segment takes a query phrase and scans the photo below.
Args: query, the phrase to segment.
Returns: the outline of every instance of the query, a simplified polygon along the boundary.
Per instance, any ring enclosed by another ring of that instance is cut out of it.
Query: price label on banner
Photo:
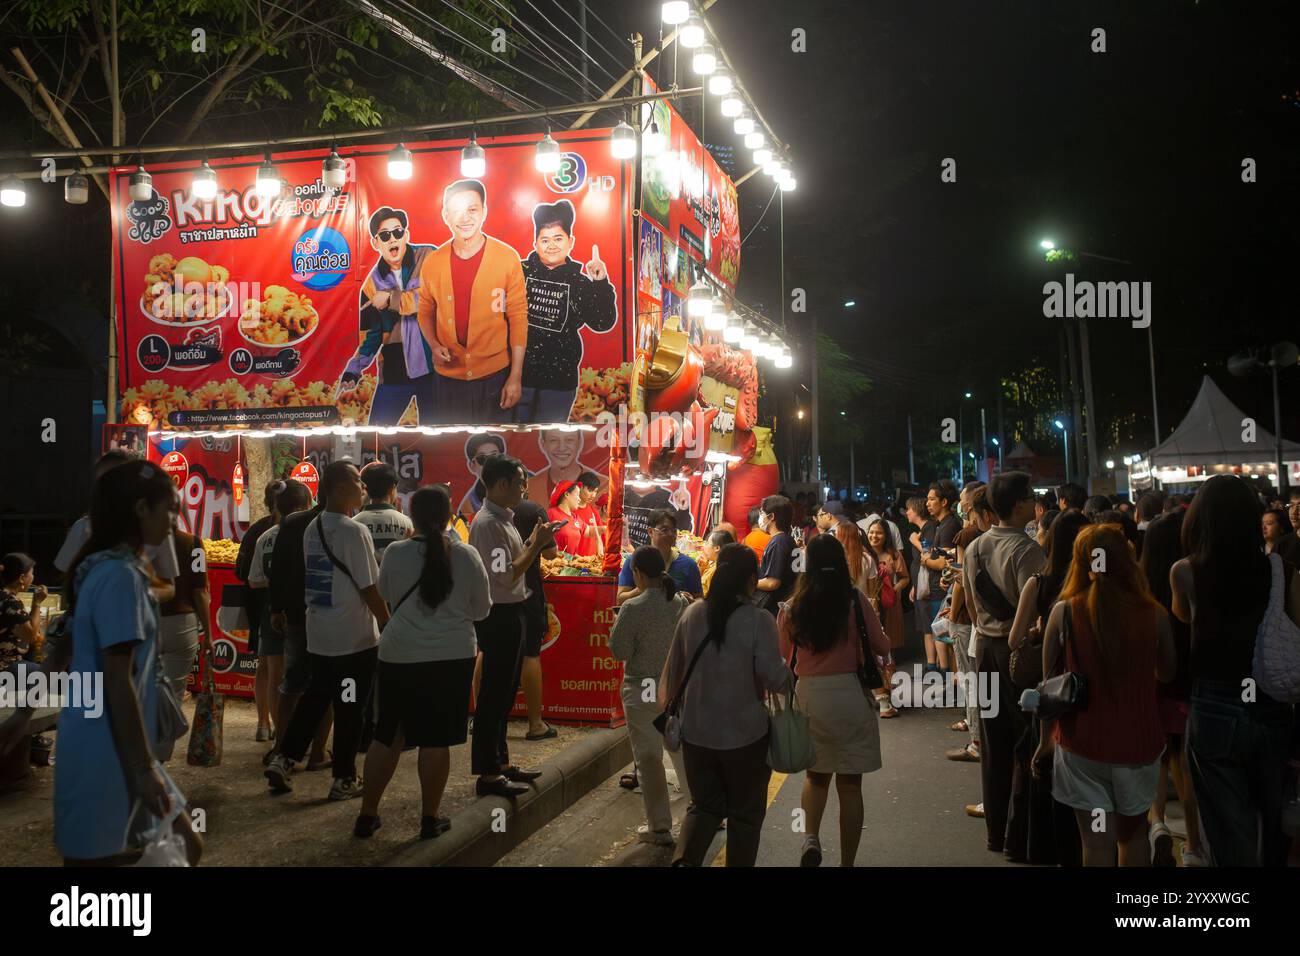
[[[174,451],[166,454],[160,464],[161,469],[170,477],[177,488],[181,488],[188,476],[189,465],[185,456],[179,452]]]
[[[232,493],[236,507],[241,505],[244,499],[245,485],[244,471],[241,463],[236,463],[232,473]]]
[[[310,461],[304,460],[298,463],[290,473],[290,477],[306,485],[311,493],[314,501],[316,499],[319,483],[319,475],[315,466]]]

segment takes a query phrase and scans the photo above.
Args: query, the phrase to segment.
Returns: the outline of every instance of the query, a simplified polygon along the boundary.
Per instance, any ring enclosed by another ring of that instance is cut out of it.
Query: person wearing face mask
[[[463,179],[450,184],[443,194],[442,217],[451,232],[451,240],[426,256],[419,271],[421,290],[417,310],[417,322],[433,353],[435,374],[433,394],[438,422],[459,424],[509,421],[520,398],[529,319],[524,275],[518,255],[510,245],[482,232],[487,215],[486,188],[479,180]]]
[[[578,385],[578,371],[584,350],[580,330],[585,327],[598,334],[612,330],[617,322],[617,295],[597,246],[591,245],[591,258],[583,265],[570,257],[576,242],[574,231],[575,210],[567,199],[550,204],[538,204],[532,214],[535,236],[534,249],[523,262],[528,308],[528,343],[524,361],[521,396],[512,416],[516,423],[568,422]]]

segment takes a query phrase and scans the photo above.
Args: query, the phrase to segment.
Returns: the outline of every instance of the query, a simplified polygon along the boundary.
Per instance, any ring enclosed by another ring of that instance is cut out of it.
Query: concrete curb
[[[533,784],[533,790],[513,801],[500,797],[485,797],[453,816],[451,830],[438,838],[419,842],[398,852],[384,862],[384,866],[491,866],[523,841],[549,823],[618,770],[633,761],[628,731],[624,728],[598,731],[562,751],[556,758],[540,766],[543,773]],[[493,832],[494,810],[505,811],[505,832]]]

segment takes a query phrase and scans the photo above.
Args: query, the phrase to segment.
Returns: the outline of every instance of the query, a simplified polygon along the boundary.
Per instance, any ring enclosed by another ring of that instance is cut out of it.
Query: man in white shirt
[[[486,618],[474,624],[478,645],[482,655],[481,681],[476,701],[471,772],[478,776],[477,795],[515,796],[528,790],[524,784],[541,774],[511,765],[505,736],[508,716],[516,695],[525,637],[524,605],[529,593],[525,580],[526,569],[554,542],[554,524],[539,521],[526,542],[522,540],[514,523],[512,510],[522,499],[528,484],[528,473],[517,459],[502,454],[489,458],[480,472],[486,497],[470,528],[470,544],[478,551],[487,570],[493,607]]]
[[[165,540],[158,545],[145,547],[144,554],[151,566],[154,574],[163,584],[150,587],[160,604],[170,601],[175,595],[174,582],[179,575],[179,566],[175,549],[173,536],[170,531]],[[54,560],[55,567],[66,575],[76,557],[91,537],[90,515],[86,514],[75,521],[69,530]],[[112,449],[99,458],[94,467],[94,479],[96,483],[110,469],[137,459],[120,449]]]
[[[322,474],[320,489],[325,508],[306,528],[304,540],[307,651],[311,669],[311,683],[295,709],[277,755],[270,761],[265,774],[273,791],[291,791],[293,764],[303,759],[327,706],[334,704],[334,730],[333,781],[328,797],[336,801],[362,796],[362,781],[354,766],[363,726],[363,708],[368,700],[376,664],[379,631],[390,615],[377,587],[379,570],[369,530],[347,515],[361,505],[364,492],[359,473],[352,461],[340,460],[329,465]]]
[[[362,482],[365,486],[368,501],[355,518],[370,531],[378,561],[382,564],[383,554],[389,544],[399,540],[404,540],[413,534],[413,526],[411,520],[399,510],[396,503],[397,475],[392,465],[381,461],[375,461],[366,465],[360,472]]]

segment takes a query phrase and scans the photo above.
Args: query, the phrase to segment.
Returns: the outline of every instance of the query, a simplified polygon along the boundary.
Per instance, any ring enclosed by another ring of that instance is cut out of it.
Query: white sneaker
[[[335,778],[328,794],[330,800],[342,801],[362,796],[363,792],[363,781],[361,775],[355,775],[349,778]]]
[[[1156,867],[1171,867],[1175,865],[1173,853],[1173,837],[1169,828],[1162,820],[1151,825],[1149,831],[1149,841],[1151,848],[1151,866]]]
[[[1181,851],[1181,856],[1182,866],[1186,868],[1202,868],[1207,866],[1206,860],[1198,852],[1191,850],[1184,844]]]
[[[293,783],[291,777],[293,770],[293,762],[282,754],[277,754],[272,758],[264,772],[264,776],[268,779],[269,787],[276,792],[288,792],[293,790]]]
[[[639,842],[652,844],[659,846],[673,846],[675,842],[673,837],[671,831],[659,830],[651,830],[647,824],[641,824],[637,830],[637,837]]]

